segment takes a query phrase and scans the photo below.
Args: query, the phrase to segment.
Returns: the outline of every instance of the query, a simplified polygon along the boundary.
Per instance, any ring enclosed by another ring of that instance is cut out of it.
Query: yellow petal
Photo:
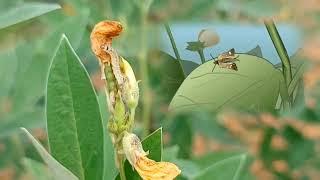
[[[141,156],[137,161],[135,167],[135,168],[143,180],[171,180],[173,179],[181,173],[181,171],[175,164],[168,162],[156,162],[153,160],[149,159],[145,156]]]

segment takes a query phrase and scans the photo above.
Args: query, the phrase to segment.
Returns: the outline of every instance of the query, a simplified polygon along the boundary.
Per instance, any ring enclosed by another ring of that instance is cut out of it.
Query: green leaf
[[[91,83],[89,76],[80,60],[75,53],[66,37],[63,36],[60,42],[59,47],[53,59],[48,79],[47,90],[47,104],[46,108],[47,114],[47,126],[50,149],[53,156],[60,162],[74,173],[80,179],[102,179],[103,173],[103,148],[104,144],[103,139],[103,127],[96,95]]]
[[[187,50],[192,51],[198,51],[205,48],[204,43],[205,42],[196,41],[194,42],[187,42],[188,46],[186,48]]]
[[[215,163],[209,167],[200,172],[190,179],[195,180],[208,180],[206,179],[224,180],[228,179],[229,180],[239,180],[243,173],[246,160],[246,155],[238,155],[240,156],[235,156]]]
[[[236,71],[225,68],[221,68],[217,65],[214,69],[214,65],[212,61],[206,62],[193,71],[185,80],[180,87],[170,103],[170,109],[174,111],[186,111],[203,110],[203,109],[215,112],[225,108],[236,108],[249,111],[274,111],[280,89],[280,84],[282,81],[283,77],[280,71],[274,68],[273,65],[266,60],[255,56],[244,54],[238,54],[239,61],[235,61],[239,71]]]
[[[246,54],[253,55],[259,57],[261,57],[262,59],[263,56],[261,48],[258,44],[256,47],[246,53]]]
[[[78,180],[78,178],[74,175],[66,168],[62,165],[48,153],[42,145],[24,128],[21,128],[23,131],[28,137],[44,161],[48,166],[50,170],[49,172],[50,172],[55,180],[60,180],[64,179],[73,180]]]
[[[59,4],[41,3],[23,3],[23,4],[17,7],[8,10],[8,11],[0,13],[0,29],[8,27],[27,20],[31,19],[44,14],[61,8]]]
[[[161,161],[162,159],[162,151],[163,147],[162,140],[162,128],[159,128],[144,139],[142,142],[143,147],[144,151],[149,151],[148,158],[149,158],[156,161]],[[139,180],[141,179],[139,175],[132,167],[128,161],[125,161],[125,173],[128,180]],[[120,176],[119,175],[115,178],[118,180],[120,180]]]
[[[161,161],[162,159],[163,142],[162,141],[162,128],[159,128],[149,135],[143,140],[142,141],[143,148],[145,151],[149,151],[149,153],[148,157],[153,160],[157,161]]]
[[[28,158],[24,158],[22,161],[23,164],[26,169],[27,173],[30,174],[33,180],[53,180],[53,179],[49,174],[48,168],[43,164],[34,160]]]

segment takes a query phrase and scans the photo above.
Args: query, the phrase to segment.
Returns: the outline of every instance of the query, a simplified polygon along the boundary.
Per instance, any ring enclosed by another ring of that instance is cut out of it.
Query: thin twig
[[[180,66],[182,70],[184,76],[185,78],[186,74],[184,70],[182,60],[179,54],[174,38],[170,27],[168,23],[165,23],[164,25],[169,38],[174,52],[177,60],[178,60]]]

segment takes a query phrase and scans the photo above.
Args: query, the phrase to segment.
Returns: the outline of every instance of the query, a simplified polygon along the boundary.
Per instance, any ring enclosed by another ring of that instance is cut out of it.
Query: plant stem
[[[143,136],[147,136],[149,134],[151,121],[150,123],[151,103],[151,98],[149,86],[148,68],[147,59],[146,44],[145,44],[147,40],[146,41],[147,32],[146,28],[147,24],[147,11],[142,8],[141,9],[141,21],[142,25],[141,26],[140,39],[141,45],[139,54],[138,54],[140,62],[139,64],[142,82],[142,89],[143,97],[142,101],[143,107],[142,115],[143,127]]]
[[[290,60],[285,47],[277,29],[272,19],[266,19],[264,22],[265,25],[267,29],[271,39],[272,40],[274,45],[281,60],[282,64],[283,75],[285,80],[286,85],[289,86],[290,83],[292,79],[292,72],[291,67]]]
[[[129,131],[133,131],[132,130],[134,123],[135,112],[135,108],[131,108],[130,110],[129,119],[128,126],[129,124],[128,128],[129,126]]]
[[[183,67],[182,61],[177,48],[174,38],[172,34],[171,28],[170,27],[168,23],[165,23],[164,25],[169,38],[174,52],[177,60],[178,60],[179,63],[183,73],[183,74],[185,78],[186,74]]]
[[[124,166],[124,158],[123,154],[119,153],[120,149],[119,146],[117,145],[118,147],[116,147],[116,152],[117,150],[116,155],[117,157],[116,158],[118,166],[120,177],[121,180],[126,180],[126,178]]]
[[[199,50],[198,51],[202,64],[204,64],[206,61],[204,56],[203,49]]]

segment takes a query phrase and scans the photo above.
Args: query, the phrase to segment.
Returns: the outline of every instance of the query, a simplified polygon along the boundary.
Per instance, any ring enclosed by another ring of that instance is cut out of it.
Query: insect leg
[[[214,68],[213,66],[212,72],[213,72],[217,64],[214,64]]]

